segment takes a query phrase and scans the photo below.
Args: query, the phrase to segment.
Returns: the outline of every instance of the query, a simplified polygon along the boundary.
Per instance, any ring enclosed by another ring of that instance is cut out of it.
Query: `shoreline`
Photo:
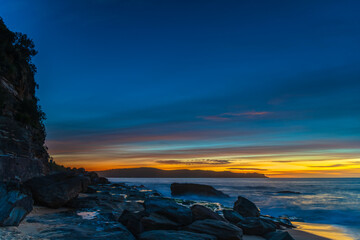
[[[326,240],[324,239],[339,240],[356,240],[355,238],[346,232],[346,227],[330,224],[311,223],[305,222],[294,222],[296,221],[292,222],[296,227],[295,229],[289,229],[288,231],[295,239],[297,238],[293,236],[298,236],[298,232],[304,232],[318,237],[319,240],[321,239]]]
[[[355,240],[355,239],[344,233],[341,228],[326,224],[320,224],[297,222],[292,222],[298,227],[293,229],[286,229],[295,240]],[[40,216],[44,216],[51,213],[56,213],[69,211],[72,209],[68,208],[50,209],[46,207],[38,206],[34,206],[34,208],[31,212],[18,227],[7,227],[3,229],[15,233],[18,240],[22,240],[29,239],[28,236],[31,235],[35,235],[41,231],[46,230],[48,226],[44,224],[29,222],[26,220],[32,217]],[[264,240],[266,239],[260,236],[250,235],[244,235],[243,240]],[[4,235],[0,235],[4,240],[11,240],[15,238],[9,234],[8,236]],[[325,234],[332,235],[327,237],[323,235]]]
[[[227,240],[220,233],[237,235],[233,239],[254,240],[277,239],[269,236],[268,232],[277,235],[286,234],[290,239],[299,240],[356,240],[339,228],[331,225],[297,222],[291,223],[287,217],[279,218],[260,215],[260,211],[254,203],[240,196],[234,205],[234,209],[225,208],[217,201],[188,200],[184,196],[168,197],[160,193],[154,188],[122,182],[109,181],[105,178],[101,180],[96,178],[95,184],[89,185],[87,190],[81,191],[77,196],[59,208],[51,208],[35,205],[32,210],[18,226],[0,228],[0,239],[9,240],[16,239],[20,240],[47,239],[111,239],[148,239],[141,236],[154,230],[163,230],[168,235],[172,230],[177,237],[182,234],[194,234],[194,230],[189,227],[198,223],[202,232],[209,233],[210,239],[218,239]],[[256,217],[248,216],[242,213],[244,209],[257,213]],[[199,185],[210,187],[216,194],[223,193],[208,185]],[[201,195],[201,188],[197,187],[197,194]],[[176,223],[176,221],[182,221],[186,219],[185,223]],[[158,235],[150,239],[159,239]]]

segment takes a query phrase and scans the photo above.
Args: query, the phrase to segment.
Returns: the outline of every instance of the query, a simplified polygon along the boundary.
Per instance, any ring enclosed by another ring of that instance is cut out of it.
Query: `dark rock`
[[[237,212],[233,210],[223,210],[223,214],[225,218],[226,219],[230,222],[234,224],[238,223],[239,222],[245,221],[245,218],[242,216]]]
[[[242,240],[243,232],[240,228],[230,223],[227,223],[223,221],[215,220],[211,219],[208,219],[204,220],[199,220],[194,222],[190,225],[184,228],[184,230],[193,232],[206,234],[216,236],[218,240]]]
[[[46,206],[52,208],[58,208],[64,205],[72,199],[78,196],[79,192],[85,192],[87,187],[90,182],[89,178],[73,175],[65,172],[46,176],[34,178],[26,182],[26,185],[31,189],[32,193],[35,203]]]
[[[121,223],[107,220],[102,218],[101,214],[95,214],[94,218],[87,219],[78,215],[79,212],[69,211],[62,211],[64,212],[51,213],[39,216],[28,216],[26,220],[28,222],[41,224],[44,228],[44,230],[35,233],[35,235],[29,234],[26,239],[39,239],[74,240],[84,240],[88,239],[95,240],[102,240],[106,239],[113,240],[135,240],[135,238]]]
[[[86,197],[77,197],[70,200],[64,205],[67,207],[76,209],[89,208],[96,208],[98,205],[98,197],[96,196],[88,196]]]
[[[236,226],[240,227],[243,230],[244,234],[251,235],[263,235],[267,233],[276,231],[276,226],[275,224],[261,219],[257,217],[249,217],[242,221],[237,223]]]
[[[180,225],[187,225],[191,223],[192,221],[192,213],[190,209],[184,206],[177,204],[173,199],[159,198],[151,198],[145,200],[144,204],[146,212],[151,213],[149,214],[154,213],[158,215],[161,215],[174,222]]]
[[[277,217],[279,218],[268,216],[260,216],[260,218],[266,221],[269,221],[276,225],[279,230],[281,227],[282,226],[288,228],[293,228],[295,227],[287,217]]]
[[[264,235],[263,237],[267,240],[295,240],[288,232],[284,231],[275,231],[277,232],[272,232]]]
[[[86,172],[84,175],[90,178],[92,186],[93,184],[94,186],[97,182],[99,177],[97,173],[95,172]]]
[[[236,202],[234,204],[234,208],[232,208],[242,216],[245,217],[259,217],[260,215],[260,211],[254,203],[244,197],[238,196],[238,198]]]
[[[218,239],[214,236],[209,235],[205,234],[196,233],[185,231],[164,230],[154,230],[152,231],[148,231],[141,234],[139,238],[141,240],[215,240]]]
[[[0,226],[18,226],[20,222],[24,219],[27,214],[32,211],[33,207],[33,200],[31,196],[23,187],[18,184],[8,183],[0,183]]]
[[[279,191],[276,193],[283,194],[302,194],[300,192],[292,191]]]
[[[144,231],[157,230],[175,230],[179,228],[180,226],[180,224],[171,220],[165,216],[154,213],[149,214],[151,215],[142,218],[141,220],[141,224],[143,227]]]
[[[48,156],[46,151],[43,146],[43,142],[36,141],[34,136],[37,130],[30,127],[25,127],[20,123],[13,119],[1,116],[2,109],[0,107],[0,181],[10,181],[16,179],[20,180],[23,182],[34,177],[42,176],[48,173],[47,160]],[[2,87],[1,80],[1,72],[0,75],[0,91]],[[0,98],[3,97],[0,92]]]
[[[97,183],[100,184],[109,184],[110,183],[108,179],[104,177],[100,177],[97,179]]]
[[[172,184],[171,185],[171,192],[172,196],[176,196],[193,195],[209,197],[228,198],[229,196],[214,188],[212,186],[199,184],[181,183],[174,183]]]
[[[119,219],[119,223],[120,221],[124,226],[128,227],[127,228],[132,234],[137,235],[144,231],[143,224],[142,226],[141,219],[144,217],[149,215],[144,211],[136,212],[131,212],[126,209],[125,209]]]
[[[96,193],[97,191],[94,187],[90,186],[88,186],[86,190],[86,193],[91,193],[89,194],[93,193]]]
[[[210,209],[204,206],[200,205],[193,205],[191,208],[193,219],[193,221],[200,220],[209,219],[213,219],[222,221],[226,221],[224,218]]]
[[[111,186],[116,187],[129,187],[124,183],[112,183]]]

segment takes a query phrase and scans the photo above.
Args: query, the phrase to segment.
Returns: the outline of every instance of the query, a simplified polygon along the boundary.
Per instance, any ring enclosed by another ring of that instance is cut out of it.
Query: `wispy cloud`
[[[263,111],[250,111],[246,112],[228,112],[216,115],[208,116],[201,116],[199,117],[205,120],[216,121],[224,121],[241,118],[249,118],[247,119],[254,118],[258,118],[262,117],[266,115],[272,114],[271,112]]]
[[[160,160],[156,161],[157,163],[164,164],[170,164],[189,165],[219,165],[230,164],[231,162],[230,160],[226,160],[210,159],[199,159],[201,160],[195,159],[197,160]]]
[[[256,168],[240,167],[235,167],[233,168],[226,168],[228,169],[233,170],[237,170],[252,171],[267,171],[267,169],[260,168]]]

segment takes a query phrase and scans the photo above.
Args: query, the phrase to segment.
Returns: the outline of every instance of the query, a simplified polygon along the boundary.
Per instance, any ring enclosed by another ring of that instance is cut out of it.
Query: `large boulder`
[[[22,187],[18,184],[12,183],[0,183],[0,226],[18,226],[20,222],[24,219],[27,214],[32,211],[33,207],[33,200],[30,194]]]
[[[59,173],[42,177],[39,177],[31,179],[25,183],[31,190],[34,199],[37,204],[46,206],[52,208],[58,208],[63,206],[72,199],[78,196],[79,192],[86,192],[87,187],[90,182],[89,177],[79,176],[69,173],[65,172],[63,173]]]
[[[257,217],[249,217],[242,221],[235,224],[243,230],[244,234],[251,235],[263,235],[267,233],[276,231],[276,226],[273,222],[267,221]]]
[[[225,218],[225,219],[234,224],[238,223],[239,222],[245,221],[245,218],[242,216],[237,212],[233,210],[223,210],[223,214]]]
[[[141,240],[192,240],[216,240],[218,239],[214,236],[208,235],[206,234],[196,233],[185,231],[164,230],[154,230],[152,231],[148,231],[141,234],[139,238]]]
[[[194,222],[190,225],[184,228],[184,230],[199,233],[211,235],[216,236],[218,240],[242,240],[243,234],[243,230],[238,227],[230,223],[229,223],[222,221],[210,219],[205,219],[207,220],[199,220]]]
[[[141,219],[144,217],[149,215],[144,211],[132,212],[126,209],[125,209],[119,219],[119,223],[120,221],[124,226],[128,227],[127,228],[132,234],[137,235],[144,231],[143,224],[142,226]]]
[[[275,231],[277,232],[272,232],[264,235],[263,237],[267,240],[296,240],[286,231]]]
[[[146,212],[150,214],[155,214],[166,217],[168,219],[173,222],[177,223],[179,225],[187,225],[191,223],[192,221],[192,213],[190,209],[184,206],[177,204],[174,199],[160,198],[149,198],[145,200],[144,205]]]
[[[241,196],[238,196],[238,198],[234,205],[233,209],[237,212],[244,217],[259,217],[260,215],[260,211],[254,203],[247,199]]]
[[[85,172],[85,173],[84,175],[90,178],[92,186],[93,185],[95,185],[98,181],[99,176],[98,175],[96,172]]]
[[[224,218],[210,209],[202,205],[200,205],[196,204],[191,207],[191,209],[193,217],[193,221],[200,220],[209,219],[213,219],[222,221],[226,221]]]
[[[141,225],[142,226],[144,231],[159,230],[174,230],[178,229],[181,225],[178,223],[169,219],[170,218],[165,217],[165,216],[154,213],[152,213],[148,216],[143,217],[140,221]]]
[[[229,196],[218,190],[217,190],[211,186],[207,185],[198,184],[184,183],[175,183],[171,184],[171,192],[172,196],[176,196],[193,195],[209,197],[226,198],[230,197]]]

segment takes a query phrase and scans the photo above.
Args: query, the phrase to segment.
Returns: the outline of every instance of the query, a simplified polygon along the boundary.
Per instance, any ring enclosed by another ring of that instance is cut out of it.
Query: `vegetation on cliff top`
[[[33,135],[36,141],[43,142],[45,141],[45,130],[43,122],[45,118],[45,115],[38,104],[38,100],[35,96],[35,89],[39,87],[35,81],[34,76],[36,72],[36,68],[30,59],[37,54],[33,41],[25,34],[10,31],[4,23],[0,16],[0,115],[11,117],[25,126],[29,126],[36,130]],[[9,87],[14,90],[14,92],[9,91]]]

